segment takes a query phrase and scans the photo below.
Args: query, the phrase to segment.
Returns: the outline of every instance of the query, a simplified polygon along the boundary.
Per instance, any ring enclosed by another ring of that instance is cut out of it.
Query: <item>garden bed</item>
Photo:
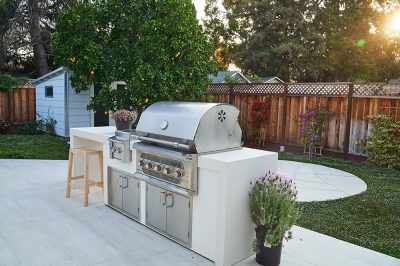
[[[63,160],[68,159],[68,152],[69,146],[65,142],[54,136],[48,135],[0,135],[0,159],[36,159],[59,160]]]
[[[326,157],[320,157],[312,158],[308,156],[295,155],[288,153],[279,153],[279,159],[311,163],[318,164],[346,171],[355,175],[362,179],[368,186],[367,191],[358,195],[338,200],[320,202],[300,203],[303,210],[303,214],[298,223],[298,225],[345,241],[396,257],[400,258],[400,240],[398,234],[400,230],[400,171],[376,166],[365,163],[345,161]]]

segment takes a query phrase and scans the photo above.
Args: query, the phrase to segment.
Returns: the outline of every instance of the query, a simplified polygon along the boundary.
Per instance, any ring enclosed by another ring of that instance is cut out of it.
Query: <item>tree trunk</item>
[[[49,71],[47,59],[47,55],[41,34],[40,25],[40,15],[39,0],[28,0],[29,16],[29,31],[31,39],[31,44],[32,44],[35,61],[38,74],[41,76],[45,74]]]
[[[6,52],[4,40],[4,36],[0,31],[0,69],[4,68],[5,67],[6,59]]]

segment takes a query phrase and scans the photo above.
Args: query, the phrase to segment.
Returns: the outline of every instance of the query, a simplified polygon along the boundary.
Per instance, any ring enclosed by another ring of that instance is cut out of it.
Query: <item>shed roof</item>
[[[270,82],[270,81],[275,79],[276,80],[279,82],[284,83],[284,81],[279,78],[275,76],[276,77],[262,77],[261,79],[263,83],[267,83]]]
[[[237,75],[239,75],[241,79],[248,83],[251,83],[241,72],[236,70],[237,71],[220,71],[216,74],[218,75],[208,75],[208,76],[211,81],[211,83],[226,83],[225,78],[228,77],[233,77]]]
[[[42,83],[54,77],[64,73],[68,71],[69,69],[66,67],[59,67],[61,68],[57,68],[57,69],[50,72],[32,81],[32,84],[37,85]]]

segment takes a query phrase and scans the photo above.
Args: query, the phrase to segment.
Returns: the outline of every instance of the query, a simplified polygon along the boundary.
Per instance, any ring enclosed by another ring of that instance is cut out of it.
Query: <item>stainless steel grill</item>
[[[198,193],[198,158],[199,154],[219,152],[241,148],[241,140],[242,132],[237,121],[239,110],[232,105],[212,103],[159,102],[148,107],[141,115],[136,131],[117,131],[115,136],[110,139],[110,157],[125,162],[130,162],[132,152],[126,144],[131,143],[131,148],[136,154],[136,172],[131,176],[123,175],[118,178],[118,174],[111,174],[109,181],[110,192],[109,197],[111,205],[137,219],[139,215],[139,206],[138,200],[140,191],[138,179],[144,181],[146,188],[145,201],[146,225],[173,239],[186,246],[191,246],[192,208],[193,195]]]
[[[197,193],[197,158],[198,154],[218,152],[241,148],[241,140],[242,132],[238,122],[239,109],[231,105],[219,103],[160,102],[159,102],[147,108],[142,114],[135,133],[140,142],[133,145],[136,150],[137,168],[136,176],[145,179],[154,178],[176,186],[181,194]]]

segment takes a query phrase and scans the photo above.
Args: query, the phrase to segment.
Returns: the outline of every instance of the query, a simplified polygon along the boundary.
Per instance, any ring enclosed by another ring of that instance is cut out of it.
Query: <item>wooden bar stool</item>
[[[88,202],[89,186],[97,186],[103,188],[103,152],[98,150],[94,150],[86,148],[71,148],[69,152],[68,171],[67,179],[66,196],[68,198],[70,197],[71,187],[71,181],[78,179],[83,179],[83,187],[84,197],[83,204],[85,207],[88,206]],[[99,181],[93,180],[89,178],[89,156],[93,155],[98,156],[100,167],[100,174],[101,180]],[[81,155],[83,158],[83,175],[76,176],[72,176],[72,172],[73,166],[74,155]]]

